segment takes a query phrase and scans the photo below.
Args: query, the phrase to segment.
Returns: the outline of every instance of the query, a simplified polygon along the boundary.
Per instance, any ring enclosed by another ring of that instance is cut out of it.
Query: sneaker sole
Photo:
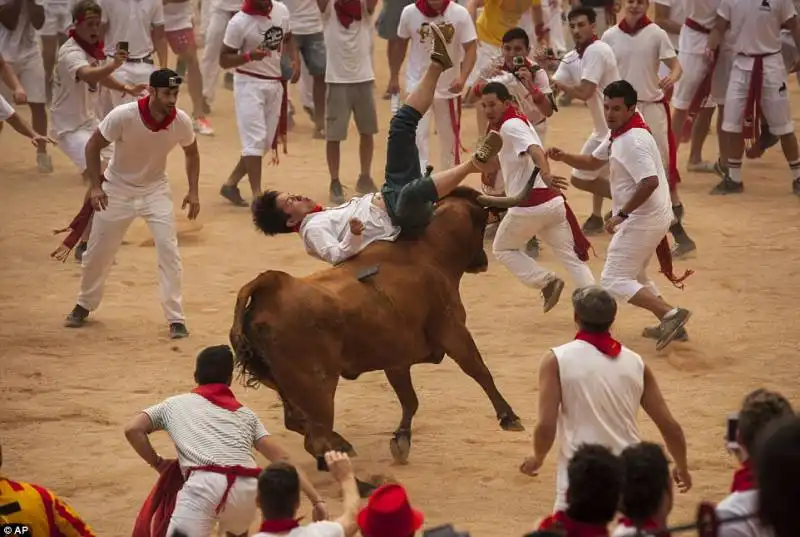
[[[560,297],[565,285],[564,281],[559,279],[556,284],[554,293],[551,295],[550,299],[545,302],[544,307],[544,313],[546,313],[553,309],[556,306],[560,299]]]
[[[662,350],[672,342],[676,337],[679,330],[686,325],[688,321],[692,315],[691,311],[686,310],[686,315],[682,322],[676,325],[674,329],[673,329],[659,340],[656,346],[656,350],[658,351]]]
[[[432,24],[428,26],[432,32],[435,39],[441,42],[443,52],[441,53],[443,57],[438,60],[442,65],[445,70],[452,68],[454,64],[447,51],[447,45],[446,40],[443,34],[436,24]],[[436,50],[435,43],[433,49]]]
[[[479,141],[478,148],[473,156],[474,160],[481,164],[485,165],[501,151],[503,146],[503,141],[501,136],[497,131],[491,130]],[[487,157],[480,154],[484,148],[486,148]]]

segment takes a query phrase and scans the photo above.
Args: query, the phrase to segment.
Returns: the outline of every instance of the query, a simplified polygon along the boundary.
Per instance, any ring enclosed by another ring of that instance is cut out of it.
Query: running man
[[[435,202],[448,194],[470,174],[479,173],[490,166],[489,162],[501,149],[502,141],[498,133],[490,132],[481,143],[470,161],[446,171],[422,177],[416,141],[416,128],[423,116],[432,106],[438,81],[443,72],[453,67],[453,63],[447,51],[446,41],[438,26],[430,25],[434,44],[430,65],[415,91],[408,96],[406,102],[392,119],[389,130],[385,179],[381,192],[354,198],[344,205],[327,210],[310,198],[271,190],[254,201],[252,208],[255,225],[267,235],[298,231],[303,239],[306,249],[312,256],[336,265],[354,256],[373,242],[380,240],[395,241],[400,234],[415,235],[425,229],[433,214]]]

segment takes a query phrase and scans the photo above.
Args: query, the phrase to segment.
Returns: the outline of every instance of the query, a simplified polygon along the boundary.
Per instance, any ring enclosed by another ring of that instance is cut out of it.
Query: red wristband
[[[252,57],[250,52],[248,52],[243,55],[243,59],[245,60],[245,63],[248,63],[252,61]]]

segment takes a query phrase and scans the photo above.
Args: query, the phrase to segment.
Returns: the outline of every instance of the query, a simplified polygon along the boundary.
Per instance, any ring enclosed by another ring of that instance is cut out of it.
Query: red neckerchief
[[[736,472],[734,473],[733,480],[731,487],[731,492],[741,492],[755,489],[755,481],[750,460],[746,460]]]
[[[362,7],[361,0],[335,0],[333,5],[338,20],[346,30],[348,29],[353,22],[362,20]]]
[[[561,529],[565,531],[567,537],[608,537],[609,533],[606,525],[589,524],[576,521],[569,518],[564,511],[559,511],[543,519],[538,530]]]
[[[530,125],[530,122],[526,115],[516,107],[516,105],[511,102],[507,104],[502,116],[496,123],[487,126],[486,132],[488,133],[491,130],[499,130],[505,122],[511,119],[519,119]]]
[[[434,18],[443,14],[449,5],[450,0],[444,0],[441,7],[438,11],[433,9],[429,4],[428,0],[416,0],[415,5],[420,12],[426,17],[430,18]]]
[[[89,43],[78,36],[73,28],[69,30],[68,35],[78,44],[81,49],[94,59],[101,60],[106,60],[106,55],[104,51],[104,42],[100,40],[94,44]]]
[[[594,33],[589,40],[584,44],[580,45],[576,45],[575,50],[581,59],[587,48],[592,44],[599,39]]]
[[[243,406],[236,398],[230,389],[226,384],[218,383],[200,385],[191,391],[203,397],[213,404],[224,409],[234,412]]]
[[[683,275],[679,277],[673,273],[672,256],[668,240],[666,237],[657,246],[656,253],[660,267],[660,271],[677,288],[683,288],[682,282],[695,272],[692,270],[686,270]],[[618,137],[632,129],[637,128],[645,129],[650,132],[649,128],[639,112],[635,112],[627,122],[621,127],[611,131],[609,139],[611,143]]]
[[[244,0],[241,11],[249,15],[254,16],[264,16],[270,18],[272,7],[272,1],[269,2],[266,8],[262,9],[257,7],[254,0]]]
[[[575,340],[580,340],[588,343],[595,347],[599,351],[612,358],[618,357],[621,352],[622,346],[620,342],[612,338],[608,332],[600,333],[594,333],[581,330],[575,335]]]
[[[323,211],[324,210],[323,206],[322,206],[318,204],[305,215],[304,218],[311,214]],[[292,228],[294,232],[299,232],[301,224],[302,224],[302,219],[301,222]]]
[[[652,519],[649,519],[639,526],[632,520],[628,518],[623,516],[618,521],[619,525],[626,527],[635,528],[643,530],[657,530],[662,529],[660,525]],[[670,537],[670,533],[665,532],[663,533],[659,533],[660,537]]]
[[[633,36],[637,34],[641,30],[653,22],[645,14],[631,27],[623,17],[622,21],[618,25],[619,29],[627,34]]]
[[[169,114],[159,123],[155,119],[152,115],[149,105],[150,99],[149,95],[138,100],[138,107],[142,121],[149,130],[156,132],[167,129],[175,119],[177,115],[177,108],[173,107]]]
[[[300,526],[299,523],[296,519],[274,519],[272,520],[264,520],[261,525],[259,531],[265,533],[281,533],[288,532]]]

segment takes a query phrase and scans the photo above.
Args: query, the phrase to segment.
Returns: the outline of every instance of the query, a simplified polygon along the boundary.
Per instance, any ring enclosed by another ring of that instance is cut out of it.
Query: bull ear
[[[479,195],[477,199],[478,203],[484,207],[490,208],[507,209],[517,206],[528,198],[534,187],[535,183],[540,171],[538,167],[535,167],[528,181],[523,189],[516,196],[497,196]]]

